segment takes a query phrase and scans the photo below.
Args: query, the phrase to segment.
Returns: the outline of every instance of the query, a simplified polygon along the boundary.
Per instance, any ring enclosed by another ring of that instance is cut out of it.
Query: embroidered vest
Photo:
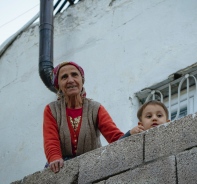
[[[82,122],[79,135],[77,147],[77,151],[76,156],[80,155],[84,153],[95,149],[101,147],[100,136],[100,132],[98,129],[97,117],[100,104],[98,102],[85,98],[84,101],[83,105]],[[72,156],[72,153],[71,138],[66,115],[65,101],[63,97],[62,99],[52,102],[49,104],[52,114],[56,120],[58,127],[60,139],[62,155],[63,157],[64,158],[68,156]]]

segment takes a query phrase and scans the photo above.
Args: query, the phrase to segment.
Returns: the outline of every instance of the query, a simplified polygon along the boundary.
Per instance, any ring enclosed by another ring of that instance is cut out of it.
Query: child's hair
[[[161,106],[164,110],[166,114],[167,119],[168,119],[168,115],[169,116],[167,107],[161,102],[156,100],[152,100],[150,101],[149,101],[143,104],[139,109],[137,113],[137,118],[138,116],[139,121],[141,121],[141,117],[144,109],[149,105],[157,105]]]

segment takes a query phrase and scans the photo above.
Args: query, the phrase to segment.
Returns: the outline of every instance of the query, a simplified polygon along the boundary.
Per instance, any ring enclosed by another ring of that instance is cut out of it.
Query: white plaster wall
[[[83,0],[56,17],[54,21],[54,65],[66,60],[71,60],[77,62],[84,68],[86,77],[85,86],[88,97],[100,102],[105,106],[119,128],[124,132],[135,126],[137,122],[136,112],[139,105],[134,93],[144,88],[152,85],[166,79],[169,75],[194,63],[197,61],[197,0],[151,0]],[[28,29],[22,34],[17,39],[0,58],[0,163],[0,179],[1,183],[8,183],[23,178],[24,176],[43,169],[45,162],[42,139],[42,116],[45,105],[56,99],[55,94],[51,92],[45,87],[40,78],[38,71],[39,28],[38,25]],[[103,144],[107,145],[103,138]]]

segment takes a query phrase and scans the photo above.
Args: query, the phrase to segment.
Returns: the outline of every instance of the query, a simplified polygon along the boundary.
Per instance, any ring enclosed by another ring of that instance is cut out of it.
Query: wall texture
[[[168,183],[173,184],[184,184],[188,183],[193,184],[197,184],[197,177],[196,173],[197,169],[197,113],[188,116],[176,121],[164,124],[140,134],[130,136],[130,137],[120,140],[107,146],[97,149],[65,162],[64,167],[59,173],[55,174],[49,169],[46,169],[25,177],[22,180],[13,182],[12,184],[35,184],[40,183],[44,184],[51,183],[55,184],[70,183],[76,183],[83,184],[87,183],[108,184],[126,184],[130,183],[135,184],[164,184]]]
[[[83,0],[55,17],[54,22],[54,65],[66,60],[71,60],[76,62],[84,68],[86,81],[85,86],[87,93],[87,97],[95,100],[101,103],[108,111],[119,128],[125,132],[137,124],[136,112],[139,106],[138,100],[135,96],[135,92],[167,79],[169,75],[197,62],[197,0],[98,0]],[[38,71],[39,29],[39,25],[34,25],[21,34],[17,38],[13,43],[0,58],[0,164],[0,183],[6,184],[20,179],[27,175],[43,169],[46,161],[43,150],[42,135],[42,118],[45,105],[56,99],[56,95],[51,92],[45,87],[40,78]],[[103,145],[107,145],[106,141],[102,139]]]

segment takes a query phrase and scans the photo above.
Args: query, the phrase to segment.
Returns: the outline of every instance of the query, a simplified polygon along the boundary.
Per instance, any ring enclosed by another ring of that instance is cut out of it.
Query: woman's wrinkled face
[[[62,67],[61,67],[59,71],[58,78],[58,82],[59,88],[63,93],[64,95],[69,97],[73,96],[80,95],[83,86],[82,77],[79,71],[75,66],[71,65],[66,65]]]

